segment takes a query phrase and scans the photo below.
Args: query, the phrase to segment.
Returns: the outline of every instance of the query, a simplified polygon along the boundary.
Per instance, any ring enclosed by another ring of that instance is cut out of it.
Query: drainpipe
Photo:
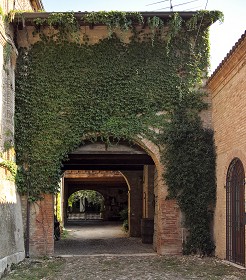
[[[29,258],[29,245],[30,237],[29,239],[30,231],[30,207],[29,196],[28,194],[27,201],[27,209],[26,224],[26,240],[25,257],[28,258]]]
[[[30,233],[30,209],[29,192],[29,175],[29,171],[27,171],[27,200],[26,217],[26,232],[25,249],[25,257],[28,258],[30,257],[29,253]]]

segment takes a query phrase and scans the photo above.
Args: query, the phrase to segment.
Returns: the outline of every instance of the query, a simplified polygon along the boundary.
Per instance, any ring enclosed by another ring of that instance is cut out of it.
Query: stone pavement
[[[215,258],[200,258],[197,256],[159,256],[153,250],[151,244],[142,244],[141,239],[137,238],[130,238],[123,232],[119,223],[108,222],[82,221],[73,221],[66,229],[69,233],[68,238],[55,242],[55,257],[40,259],[28,259],[16,266],[14,270],[6,278],[6,280],[109,280],[246,280],[246,271],[230,266]]]
[[[54,279],[59,280],[143,280],[245,280],[246,276],[245,271],[239,270],[231,266],[223,264],[221,261],[214,258],[200,258],[196,256],[192,256],[168,257],[155,255],[145,256],[128,255],[122,256],[112,255],[110,256],[79,256],[63,258],[64,264],[61,271],[57,273],[55,278],[51,277],[43,278],[42,280]]]
[[[161,266],[162,260],[159,256],[142,256],[126,255],[125,257],[121,256],[114,256],[110,256],[102,257],[97,257],[93,256],[89,257],[78,257],[66,258],[66,263],[62,273],[57,275],[57,280],[75,280],[79,279],[84,280],[143,280],[152,280],[156,279],[161,280],[178,280],[191,279],[190,276],[188,278],[181,276],[177,273],[173,271],[164,270]],[[204,279],[202,278],[192,278],[195,279]]]
[[[60,256],[61,255],[96,255],[135,254],[154,254],[153,245],[151,244],[143,244],[139,238],[128,237],[128,234],[123,231],[121,222],[109,222],[98,220],[85,221],[71,221],[67,227],[66,225],[66,229],[69,233],[67,238],[55,242],[55,254]]]
[[[68,237],[55,243],[55,253],[57,257],[61,256],[62,267],[57,271],[55,277],[50,275],[41,279],[44,280],[52,279],[59,280],[151,280],[189,280],[193,279],[198,280],[246,280],[246,276],[245,271],[239,270],[231,266],[224,264],[215,258],[200,258],[196,256],[160,256],[155,253],[151,244],[142,244],[141,238],[129,238],[126,233],[122,231],[121,224],[113,222],[95,221],[73,221],[66,228],[69,233]],[[60,259],[53,258],[54,263]]]

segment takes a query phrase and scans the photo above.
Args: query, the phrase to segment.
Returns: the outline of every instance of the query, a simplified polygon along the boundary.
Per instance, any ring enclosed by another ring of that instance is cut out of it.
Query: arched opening
[[[227,260],[240,265],[245,266],[245,175],[244,168],[242,163],[239,158],[234,158],[230,164],[227,174],[226,185],[226,256]]]
[[[127,220],[128,234],[124,233],[125,237],[137,238],[136,244],[148,243],[148,250],[153,252],[153,244],[155,204],[154,183],[156,175],[154,162],[151,157],[141,148],[137,145],[127,143],[122,141],[108,146],[103,142],[97,141],[93,143],[86,143],[68,155],[68,160],[63,162],[63,166],[64,174],[62,179],[60,200],[61,202],[61,211],[62,223],[65,228],[76,222],[85,225],[85,222],[95,225],[103,232],[102,226],[106,227],[114,221],[122,228],[122,224],[124,223],[122,214],[128,214],[124,219]],[[89,208],[85,206],[85,192],[95,192],[100,193],[102,197],[100,208],[97,209],[97,213],[92,213]],[[141,223],[144,218],[153,221],[147,225],[148,228],[143,239],[141,241],[142,231]],[[76,200],[71,206],[71,197]],[[83,250],[79,253],[84,254]],[[106,234],[103,238],[107,238]]]
[[[63,200],[64,202],[62,206],[63,210],[63,222],[66,226],[72,220],[84,218],[87,219],[101,219],[106,221],[119,220],[120,216],[120,212],[128,207],[128,186],[125,179],[119,171],[97,170],[68,170],[64,173],[63,180]],[[93,206],[93,199],[98,201],[96,205]],[[76,200],[73,206],[71,204],[71,199]]]
[[[68,206],[67,217],[68,221],[75,220],[100,219],[99,220],[103,218],[101,214],[104,210],[104,202],[105,200],[102,194],[101,195],[98,191],[92,190],[79,190],[70,195],[67,202]]]

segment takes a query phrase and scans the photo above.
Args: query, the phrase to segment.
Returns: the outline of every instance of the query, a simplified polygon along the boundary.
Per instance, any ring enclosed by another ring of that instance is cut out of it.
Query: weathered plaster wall
[[[11,174],[4,168],[0,167],[0,215],[1,219],[0,228],[0,277],[10,266],[12,262],[16,263],[20,261],[24,258],[24,254],[23,231],[21,213],[21,208],[19,196],[16,191],[16,187],[13,181],[8,180]],[[10,160],[14,160],[14,153],[13,149],[7,150],[4,148],[6,141],[9,143],[13,143],[14,129],[14,69],[10,62],[4,65],[5,70],[3,70],[3,46],[6,42],[2,36],[0,47],[0,77],[2,77],[0,81],[0,144],[1,158]]]
[[[0,183],[0,215],[1,219],[0,228],[0,277],[5,271],[9,269],[11,263],[16,263],[22,260],[25,255],[24,251],[23,232],[20,201],[19,197],[16,193],[16,189],[14,183],[5,179],[1,176]],[[1,175],[3,175],[4,171],[1,169]]]
[[[4,12],[6,13],[12,10],[21,10],[32,11],[33,9],[31,4],[29,0],[0,0],[0,4],[3,9]]]
[[[17,263],[24,259],[25,255],[24,248],[24,242],[23,229],[20,198],[16,190],[15,183],[9,179],[11,174],[4,168],[0,167],[0,215],[1,219],[0,228],[0,277],[9,269],[12,263]],[[1,152],[0,158],[7,160],[15,160],[15,154],[13,148],[6,148],[6,144],[10,145],[10,146],[14,144],[14,126],[15,74],[15,60],[17,53],[16,49],[12,40],[13,34],[11,29],[4,25],[3,21],[0,18],[0,154]],[[2,0],[0,3],[4,13],[6,13],[15,8],[20,10],[26,9],[31,10],[30,0],[21,0],[15,1],[15,7],[14,6],[14,0]]]

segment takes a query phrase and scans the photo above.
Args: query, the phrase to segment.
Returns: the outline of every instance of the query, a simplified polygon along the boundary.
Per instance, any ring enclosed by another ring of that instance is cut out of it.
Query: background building
[[[213,74],[208,81],[207,86],[209,90],[212,101],[212,121],[217,157],[217,165],[216,169],[217,181],[217,199],[214,226],[214,234],[216,245],[216,255],[223,259],[245,266],[245,177],[246,155],[246,112],[245,114],[246,101],[245,97],[246,91],[246,33],[244,33]]]

